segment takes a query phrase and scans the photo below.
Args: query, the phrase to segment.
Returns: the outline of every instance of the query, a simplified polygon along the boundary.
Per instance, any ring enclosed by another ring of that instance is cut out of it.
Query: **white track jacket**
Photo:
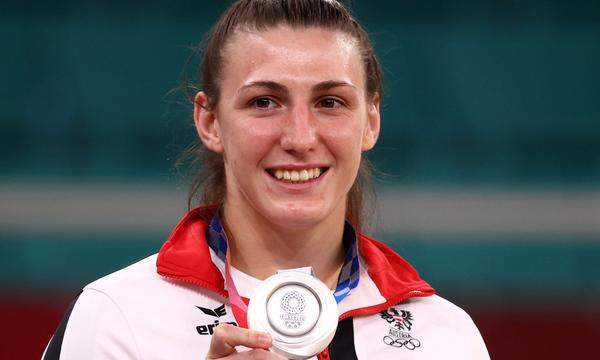
[[[205,237],[207,225],[215,211],[215,207],[202,207],[191,211],[182,219],[158,253],[87,285],[70,306],[44,353],[43,360],[157,359],[200,360],[206,357],[214,327],[220,323],[226,322],[237,325],[229,306],[224,281],[224,264],[207,245]],[[316,359],[462,359],[489,359],[484,341],[470,317],[460,308],[434,294],[434,289],[425,282],[410,265],[387,246],[364,235],[358,235],[360,262],[359,285],[339,305],[339,322],[336,334],[330,345]],[[261,281],[232,268],[232,276],[241,296],[248,299]]]

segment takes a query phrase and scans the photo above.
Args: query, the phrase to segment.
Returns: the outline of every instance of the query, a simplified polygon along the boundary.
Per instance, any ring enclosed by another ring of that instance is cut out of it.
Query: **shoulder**
[[[116,294],[129,291],[132,285],[137,288],[141,286],[147,286],[157,281],[160,277],[156,272],[156,264],[157,254],[154,254],[122,269],[107,275],[91,283],[84,287],[84,291],[93,290],[107,293]]]
[[[156,261],[157,255],[154,254],[122,269],[107,275],[85,286],[77,303],[77,307],[83,298],[100,297],[105,298],[109,301],[123,313],[125,317],[129,316],[130,310],[139,311],[145,308],[144,304],[149,304],[149,299],[156,299],[161,293],[170,292],[171,285],[156,272]]]
[[[430,322],[447,327],[451,327],[457,329],[462,329],[470,331],[477,330],[471,317],[465,310],[446,299],[438,295],[434,295],[426,297],[412,298],[405,303],[416,311],[426,313]]]
[[[465,319],[470,317],[465,310],[448,300],[438,295],[431,295],[433,296],[412,298],[407,302],[417,307],[427,307],[428,310],[434,312],[437,317],[441,317],[441,320],[456,319]]]
[[[437,295],[411,298],[373,315],[354,318],[354,327],[356,338],[369,339],[357,341],[356,348],[359,358],[395,358],[403,356],[423,358],[438,358],[442,356],[446,359],[489,359],[486,347],[477,328],[467,313],[459,307]]]
[[[86,288],[75,298],[67,310],[58,328],[54,334],[44,354],[43,359],[79,359],[83,358],[96,359],[114,358],[127,359],[136,359],[140,358],[138,345],[129,322],[116,302],[107,293],[91,288]]]
[[[204,336],[198,327],[210,325],[215,326],[211,320],[199,307],[214,309],[221,307],[225,302],[223,298],[198,286],[169,279],[157,273],[156,264],[157,255],[153,255],[99,279],[87,285],[63,318],[62,330],[58,329],[48,347],[52,354],[60,353],[60,357],[47,357],[51,359],[131,359],[146,358],[150,353],[159,358],[189,358],[203,354],[208,348],[210,337]],[[217,320],[230,321],[229,312],[225,311],[227,316],[219,316]]]
[[[154,254],[133,264],[99,279],[85,286],[82,295],[87,293],[98,292],[109,298],[127,314],[139,314],[145,311],[152,312],[157,308],[175,305],[180,302],[188,302],[191,298],[201,302],[214,300],[221,301],[222,297],[217,294],[205,289],[201,285],[186,281],[172,279],[158,273],[156,265],[158,254]]]
[[[446,299],[437,295],[411,299],[404,304],[396,305],[399,307],[406,305],[407,309],[411,309],[415,317],[418,316],[422,323],[432,330],[432,336],[437,337],[442,337],[448,339],[464,354],[470,354],[468,358],[481,359],[489,358],[486,346],[478,328],[471,317],[465,310]]]
[[[123,269],[108,275],[87,285],[71,304],[67,310],[60,325],[50,342],[44,355],[44,359],[111,358],[135,359],[140,357],[139,349],[129,319],[123,309],[127,302],[119,301],[129,293],[134,293],[141,287],[147,286],[148,280],[153,278],[152,266],[156,258],[155,254]]]

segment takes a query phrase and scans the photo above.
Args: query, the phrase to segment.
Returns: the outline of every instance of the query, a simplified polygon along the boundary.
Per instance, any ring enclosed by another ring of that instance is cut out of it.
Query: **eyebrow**
[[[277,92],[284,93],[288,93],[289,91],[287,87],[281,84],[274,81],[253,81],[241,87],[238,91],[239,94],[245,91],[250,88],[256,87],[260,87],[268,89]],[[337,87],[347,86],[356,89],[356,87],[350,83],[344,81],[334,80],[328,80],[317,84],[312,87],[312,92],[320,92],[328,90]]]
[[[288,88],[285,86],[273,81],[255,81],[244,85],[238,91],[238,93],[241,93],[249,89],[249,88],[258,87],[266,88],[273,91],[277,92],[286,93],[288,92]]]
[[[333,88],[338,87],[347,86],[356,89],[356,86],[344,81],[330,80],[329,81],[325,81],[317,84],[313,86],[312,90],[315,92],[325,91]]]

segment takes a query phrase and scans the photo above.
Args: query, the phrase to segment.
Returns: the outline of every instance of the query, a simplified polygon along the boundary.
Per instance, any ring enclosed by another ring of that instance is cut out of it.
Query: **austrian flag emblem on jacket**
[[[421,346],[421,342],[410,334],[413,324],[413,316],[410,311],[402,310],[397,310],[394,306],[381,312],[380,313],[381,318],[387,322],[389,326],[388,333],[383,338],[383,342],[387,345],[398,348],[403,347],[409,350],[414,350]]]

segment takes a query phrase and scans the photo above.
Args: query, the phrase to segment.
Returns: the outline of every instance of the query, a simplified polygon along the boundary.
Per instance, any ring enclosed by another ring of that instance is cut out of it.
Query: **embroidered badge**
[[[381,318],[387,322],[389,326],[388,334],[383,337],[383,342],[387,345],[398,348],[403,347],[409,350],[414,350],[421,346],[421,342],[410,334],[413,324],[413,317],[410,311],[402,310],[397,310],[394,306],[381,312],[380,313]]]

